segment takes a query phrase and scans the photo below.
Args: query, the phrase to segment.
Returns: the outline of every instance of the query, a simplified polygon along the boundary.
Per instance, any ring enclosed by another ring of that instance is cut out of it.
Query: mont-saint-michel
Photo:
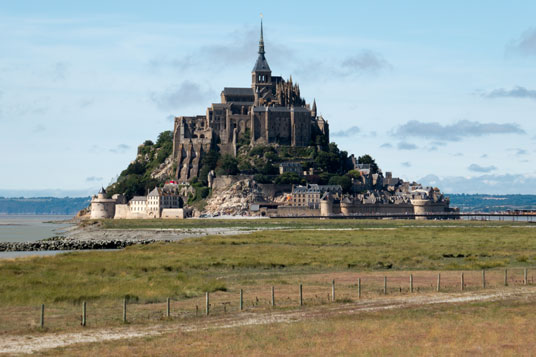
[[[305,3],[274,0],[269,3],[205,1],[19,1],[0,4],[0,149],[0,289],[0,355],[101,356],[393,356],[533,355],[535,350],[536,260],[536,202],[534,173],[536,80],[533,63],[536,52],[536,2],[404,2],[350,1]]]
[[[309,103],[301,96],[300,87],[291,77],[287,79],[273,75],[266,56],[263,25],[261,20],[257,57],[251,72],[251,85],[247,87],[226,87],[222,90],[220,103],[211,104],[204,115],[175,117],[173,131],[162,133],[156,145],[148,140],[138,148],[138,156],[121,175],[116,182],[93,197],[90,209],[80,215],[95,219],[112,218],[117,219],[176,218],[220,216],[323,217],[370,215],[405,216],[419,219],[448,217],[457,210],[449,207],[449,199],[436,187],[424,187],[418,183],[405,181],[388,172],[384,174],[370,155],[356,157],[338,149],[336,143],[331,142],[328,120],[320,115],[316,101]],[[151,178],[144,183],[134,182],[131,174],[142,173]]]

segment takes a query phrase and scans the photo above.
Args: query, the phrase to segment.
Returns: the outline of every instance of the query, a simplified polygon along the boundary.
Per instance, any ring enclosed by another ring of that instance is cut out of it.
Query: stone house
[[[342,195],[342,187],[339,185],[328,185],[308,184],[305,186],[294,186],[292,190],[291,198],[289,202],[291,206],[300,207],[306,207],[315,209],[320,207],[320,201],[322,196],[327,192],[332,193],[330,194],[338,196]]]

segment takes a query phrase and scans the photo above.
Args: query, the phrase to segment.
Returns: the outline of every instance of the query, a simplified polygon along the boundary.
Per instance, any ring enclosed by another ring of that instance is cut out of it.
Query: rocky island
[[[415,182],[406,182],[388,172],[383,173],[370,155],[356,157],[338,148],[330,139],[328,121],[318,113],[316,100],[311,105],[301,96],[299,85],[292,80],[272,75],[266,56],[261,22],[258,56],[251,72],[251,86],[240,88],[225,87],[221,93],[221,101],[208,107],[204,115],[175,117],[173,130],[161,133],[155,143],[149,140],[139,146],[136,159],[122,172],[117,181],[93,197],[89,208],[81,212],[79,216],[95,219],[109,218],[130,219],[209,217],[220,216],[319,217],[377,215],[391,215],[418,218],[441,218],[456,210],[449,207],[449,199],[436,187],[425,187]]]

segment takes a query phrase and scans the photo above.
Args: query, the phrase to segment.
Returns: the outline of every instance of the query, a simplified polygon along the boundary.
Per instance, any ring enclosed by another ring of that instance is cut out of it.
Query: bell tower
[[[272,86],[271,70],[269,66],[265,57],[264,43],[263,36],[263,24],[261,18],[261,26],[258,55],[255,65],[252,71],[252,87],[255,93],[260,97],[261,97],[266,88]]]

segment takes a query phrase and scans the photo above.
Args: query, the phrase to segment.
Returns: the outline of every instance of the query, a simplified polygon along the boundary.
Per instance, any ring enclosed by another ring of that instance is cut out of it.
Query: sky
[[[1,1],[0,7],[0,196],[46,194],[58,196],[89,194],[110,183],[135,158],[138,145],[149,139],[154,141],[161,131],[172,130],[174,116],[204,114],[210,103],[218,102],[222,87],[249,87],[257,52],[260,17],[263,13],[266,56],[273,73],[299,83],[302,95],[310,104],[316,98],[319,113],[330,123],[331,138],[340,148],[358,156],[370,153],[384,171],[407,180],[436,186],[448,193],[536,193],[536,1],[470,1],[334,1],[330,2],[248,1],[90,1]]]

